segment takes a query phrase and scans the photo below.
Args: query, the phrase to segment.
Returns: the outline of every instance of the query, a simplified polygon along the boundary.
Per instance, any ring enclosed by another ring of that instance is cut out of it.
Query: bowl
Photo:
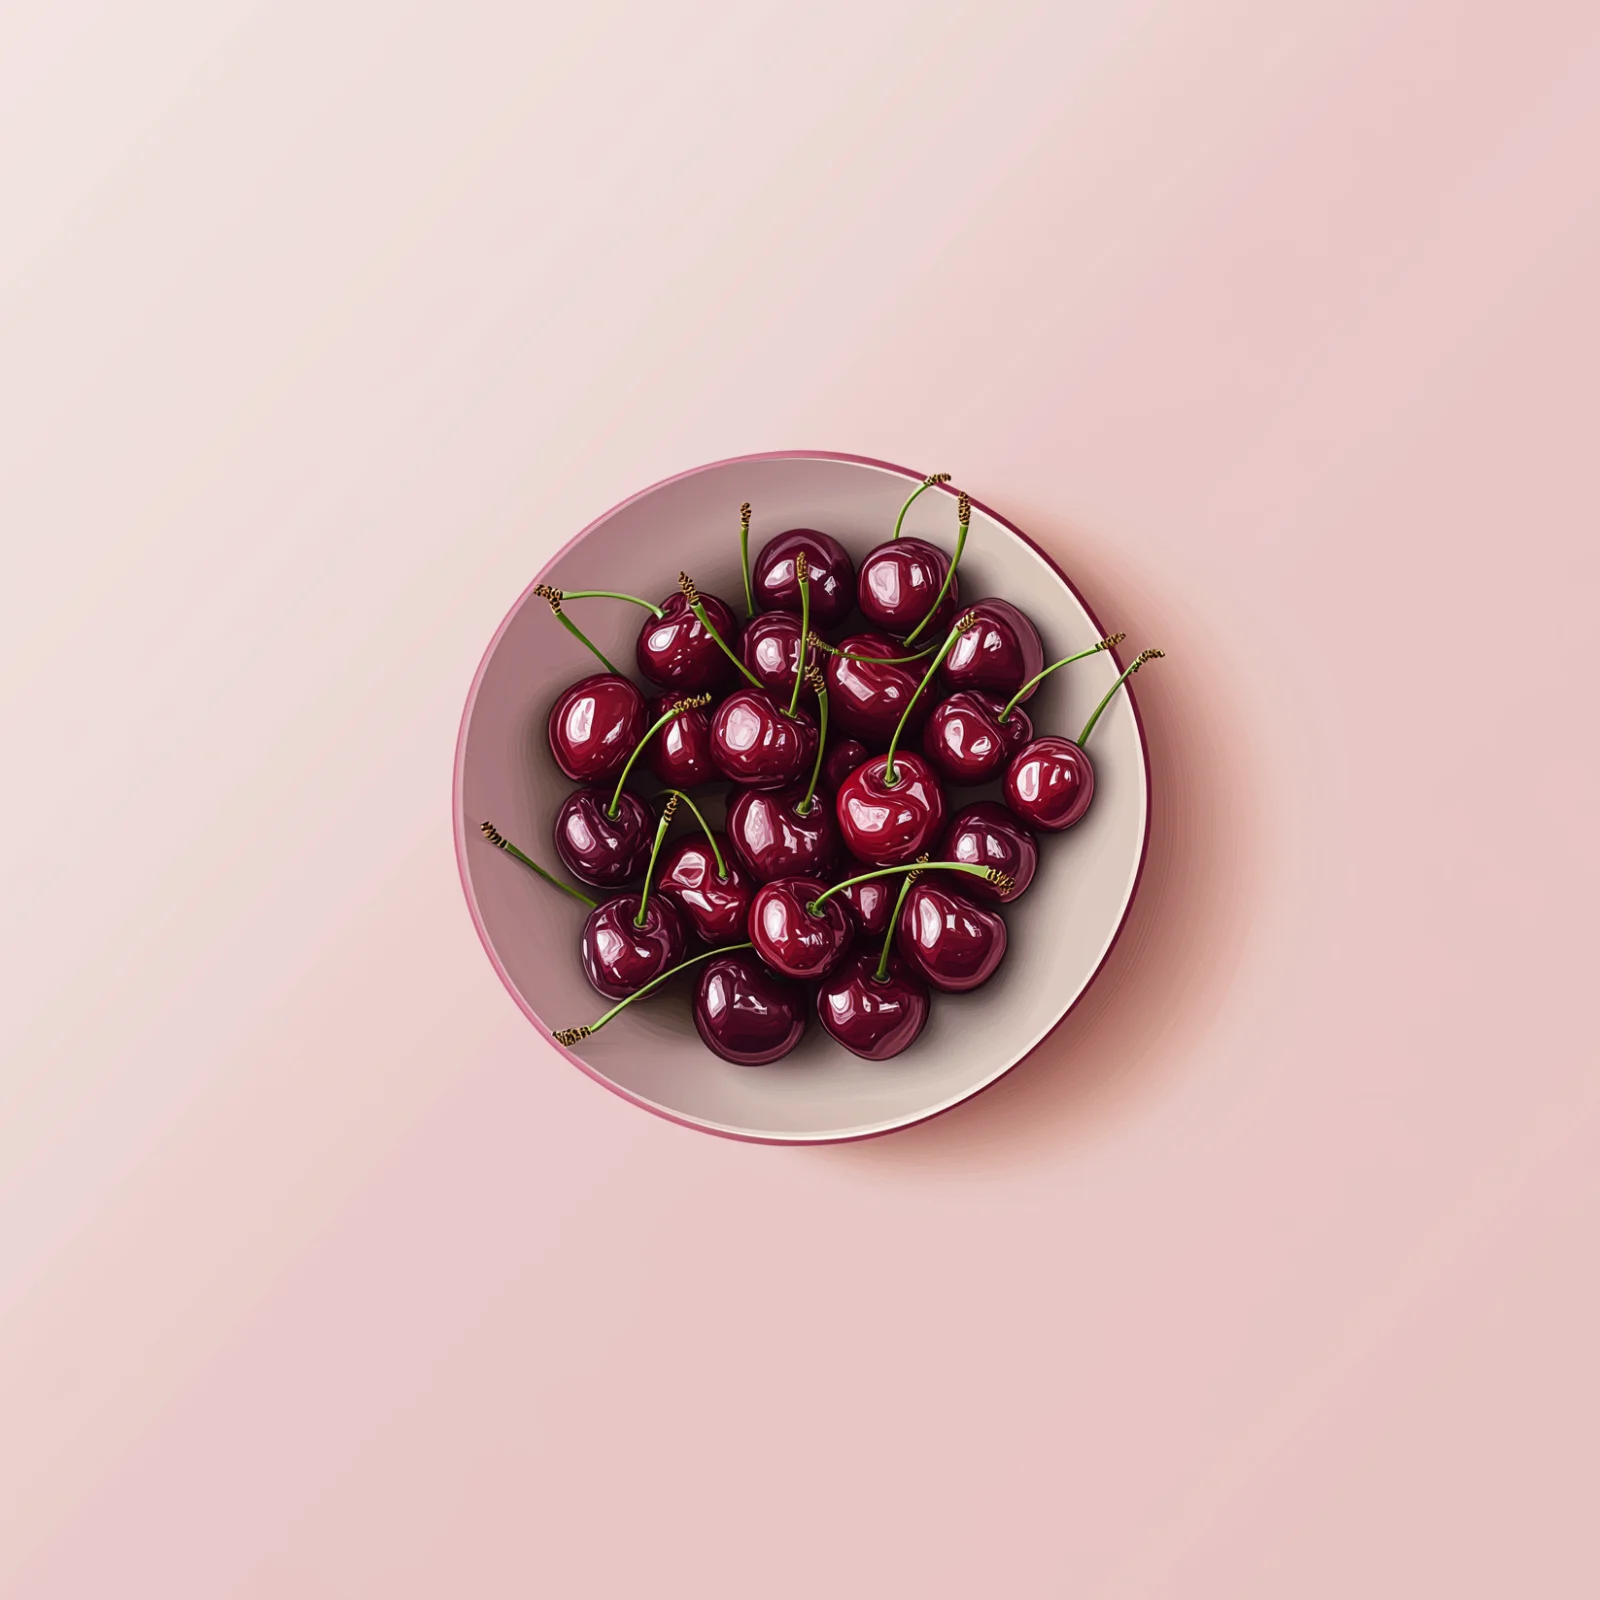
[[[751,560],[773,535],[793,527],[818,527],[841,540],[857,561],[891,533],[899,507],[923,474],[873,459],[796,450],[739,457],[684,472],[640,492],[586,526],[536,575],[490,641],[467,698],[456,753],[453,812],[457,859],[470,913],[490,960],[517,1004],[554,1050],[614,1093],[662,1117],[714,1134],[760,1142],[820,1144],[881,1135],[942,1113],[990,1085],[1033,1051],[1088,989],[1122,928],[1144,864],[1150,807],[1147,753],[1130,682],[1112,702],[1094,732],[1095,799],[1084,821],[1062,834],[1040,836],[1040,867],[1029,891],[1005,911],[1009,937],[1007,957],[991,981],[967,996],[935,996],[929,1024],[913,1047],[886,1063],[861,1060],[834,1043],[812,1017],[805,1039],[789,1057],[764,1067],[726,1063],[703,1046],[690,1016],[688,977],[674,980],[571,1049],[555,1043],[553,1031],[592,1021],[609,1006],[586,983],[576,952],[585,908],[542,883],[480,835],[486,818],[537,860],[559,872],[550,833],[555,811],[573,785],[557,770],[544,741],[549,707],[564,686],[600,667],[532,592],[535,585],[626,591],[656,601],[674,592],[680,568],[743,615],[738,536],[740,503],[752,502]],[[1055,561],[1013,525],[976,502],[959,575],[963,602],[1000,595],[1023,607],[1040,630],[1047,662],[1088,647],[1106,631]],[[1026,706],[1037,731],[1074,735],[1121,670],[1108,650],[1052,674]],[[603,652],[633,677],[634,642],[646,613],[623,603],[589,600],[567,608]],[[903,529],[950,550],[956,533],[955,490],[939,486],[914,502]],[[992,789],[949,791],[953,806],[997,793]]]

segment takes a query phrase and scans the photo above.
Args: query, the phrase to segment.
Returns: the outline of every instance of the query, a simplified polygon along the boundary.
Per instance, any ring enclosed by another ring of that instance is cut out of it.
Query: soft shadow
[[[1234,665],[1205,621],[1094,541],[1017,507],[1014,518],[1055,555],[1105,626],[1129,631],[1128,650],[1158,643],[1170,656],[1136,682],[1151,760],[1152,819],[1145,871],[1122,934],[1096,980],[1053,1034],[1025,1061],[977,1097],[928,1122],[883,1138],[823,1149],[820,1157],[866,1170],[917,1168],[980,1173],[1023,1160],[1049,1161],[1146,1104],[1181,1069],[1211,1025],[1229,986],[1257,898],[1261,864],[1245,728],[1239,725]]]

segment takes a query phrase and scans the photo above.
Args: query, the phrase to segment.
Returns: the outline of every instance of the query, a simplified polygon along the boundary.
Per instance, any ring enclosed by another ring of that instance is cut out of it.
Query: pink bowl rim
[[[1141,749],[1145,784],[1145,819],[1135,874],[1117,925],[1098,964],[1073,1001],[1030,1048],[991,1079],[952,1101],[885,1127],[846,1133],[790,1137],[750,1133],[711,1125],[676,1113],[631,1093],[598,1072],[560,1043],[519,993],[491,943],[471,885],[466,852],[468,833],[463,794],[467,732],[480,687],[499,642],[534,590],[558,560],[619,511],[666,486],[710,471],[746,462],[780,460],[822,460],[871,467],[918,483],[926,474],[875,458],[826,450],[783,450],[750,453],[708,462],[664,478],[624,498],[583,527],[542,566],[506,614],[485,649],[467,694],[458,731],[453,774],[452,817],[457,868],[471,919],[489,961],[518,1008],[556,1052],[591,1079],[620,1098],[668,1122],[702,1133],[746,1143],[795,1147],[853,1143],[887,1136],[938,1118],[966,1104],[1005,1078],[1049,1039],[1090,991],[1122,936],[1146,869],[1152,817],[1152,783],[1149,745],[1131,677],[1125,686]],[[1085,611],[1102,638],[1106,631],[1087,600],[1052,555],[1010,520],[970,495],[971,504],[1022,541],[1049,566]],[[960,492],[945,483],[935,491],[953,495]],[[1122,666],[1114,648],[1110,654]]]

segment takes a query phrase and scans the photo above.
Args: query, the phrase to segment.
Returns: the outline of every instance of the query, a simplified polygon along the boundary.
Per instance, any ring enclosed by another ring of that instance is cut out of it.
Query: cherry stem
[[[687,697],[663,713],[649,729],[631,753],[622,769],[606,815],[613,819],[617,816],[620,804],[620,798],[628,774],[655,734],[677,717],[690,710],[702,708],[710,703],[711,697],[708,693]]]
[[[1081,733],[1077,742],[1081,747],[1085,744],[1101,715],[1120,687],[1148,661],[1164,658],[1165,652],[1157,649],[1142,651],[1116,680],[1090,716]]]
[[[795,560],[796,576],[801,595],[801,625],[795,678],[788,714],[793,719],[797,711],[801,684],[804,676],[807,637],[809,633],[809,621],[810,605],[808,564],[804,551],[798,551]]]
[[[809,816],[812,807],[823,764],[828,725],[829,708],[825,682],[820,671],[813,667],[808,671],[807,680],[817,697],[819,709],[819,726],[817,751],[809,784],[804,796],[795,809],[798,816]]]
[[[947,566],[946,574],[930,610],[902,642],[909,646],[937,613],[954,581],[957,567],[962,557],[970,526],[970,499],[963,491],[958,500],[958,517],[959,531],[955,550]]]
[[[696,963],[754,947],[748,940],[740,943],[701,952],[652,979],[590,1024],[557,1031],[553,1036],[558,1044],[570,1046],[595,1033],[631,1003],[647,994]]]
[[[669,789],[665,792],[683,803],[695,817],[705,835],[717,866],[718,881],[727,881],[728,871],[714,834],[702,813],[691,798],[681,790]]]
[[[875,978],[880,983],[887,980],[889,962],[895,936],[904,902],[921,869],[927,863],[925,855],[912,865],[905,878],[889,921]]]
[[[597,908],[598,902],[555,877],[497,831],[491,822],[486,821],[481,824],[481,831],[491,844],[508,854],[531,870],[547,883],[571,896],[591,909]]]
[[[957,619],[929,666],[921,683],[909,702],[896,728],[885,759],[884,782],[892,788],[897,782],[894,759],[898,745],[911,714],[936,672],[950,652],[959,636],[977,621],[976,612],[969,611]]]
[[[597,646],[560,610],[553,607],[554,613],[558,621],[574,636],[596,656],[609,673],[620,676],[617,669]]]
[[[899,657],[872,657],[852,653],[827,643],[813,632],[809,637],[809,643],[812,648],[850,661],[871,664],[903,664],[924,660],[937,647],[931,645],[913,654]]]
[[[664,614],[660,607],[640,597],[620,592],[608,591],[579,591],[565,590],[561,592],[562,600],[594,598],[604,598],[625,601],[641,607],[649,611],[659,620]]]
[[[951,475],[947,473],[929,474],[904,502],[896,521],[892,538],[897,540],[901,535],[902,524],[910,507],[919,496],[928,489],[938,484],[949,483]]]
[[[679,572],[679,586],[694,615],[732,663],[755,688],[764,691],[764,686],[723,639],[712,622],[702,602],[697,588],[686,573]]]
[[[678,805],[678,800],[675,794],[669,797],[660,817],[641,891],[638,911],[634,918],[634,925],[641,928],[645,922],[650,886],[659,852]]]
[[[947,870],[964,872],[993,882],[997,870],[967,863],[949,861],[929,863],[923,858],[916,862],[883,868],[847,879],[827,889],[806,907],[807,911],[814,914],[829,898],[854,885],[899,874],[919,872],[925,870]]]
[[[746,502],[740,506],[741,527],[740,536],[741,564],[747,611],[747,617],[752,617],[756,614],[751,581],[748,549],[749,533],[752,511],[750,503]]]
[[[1126,633],[1117,633],[1102,639],[1087,649],[1051,664],[1022,685],[1000,713],[996,720],[1004,724],[1019,703],[1044,679],[1059,668],[1113,647],[1126,637]]]

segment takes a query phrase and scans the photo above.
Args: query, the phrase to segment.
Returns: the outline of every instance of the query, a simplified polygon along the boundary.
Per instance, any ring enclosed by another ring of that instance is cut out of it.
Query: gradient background
[[[1369,0],[587,5],[565,9],[338,0],[13,0],[0,11],[0,839],[0,1594],[44,1597],[1105,1596],[1594,1595],[1600,1408],[1600,1088],[1589,1008],[1597,863],[1592,644],[1600,525],[1600,12],[1591,4]],[[1157,785],[1151,870],[1112,966],[1050,1046],[979,1101],[923,1129],[855,1148],[784,1151],[712,1140],[642,1115],[556,1060],[504,995],[469,925],[450,849],[450,762],[462,701],[486,640],[545,554],[626,493],[704,459],[802,445],[943,469],[1051,548],[1108,623],[1170,654],[1140,680]]]

